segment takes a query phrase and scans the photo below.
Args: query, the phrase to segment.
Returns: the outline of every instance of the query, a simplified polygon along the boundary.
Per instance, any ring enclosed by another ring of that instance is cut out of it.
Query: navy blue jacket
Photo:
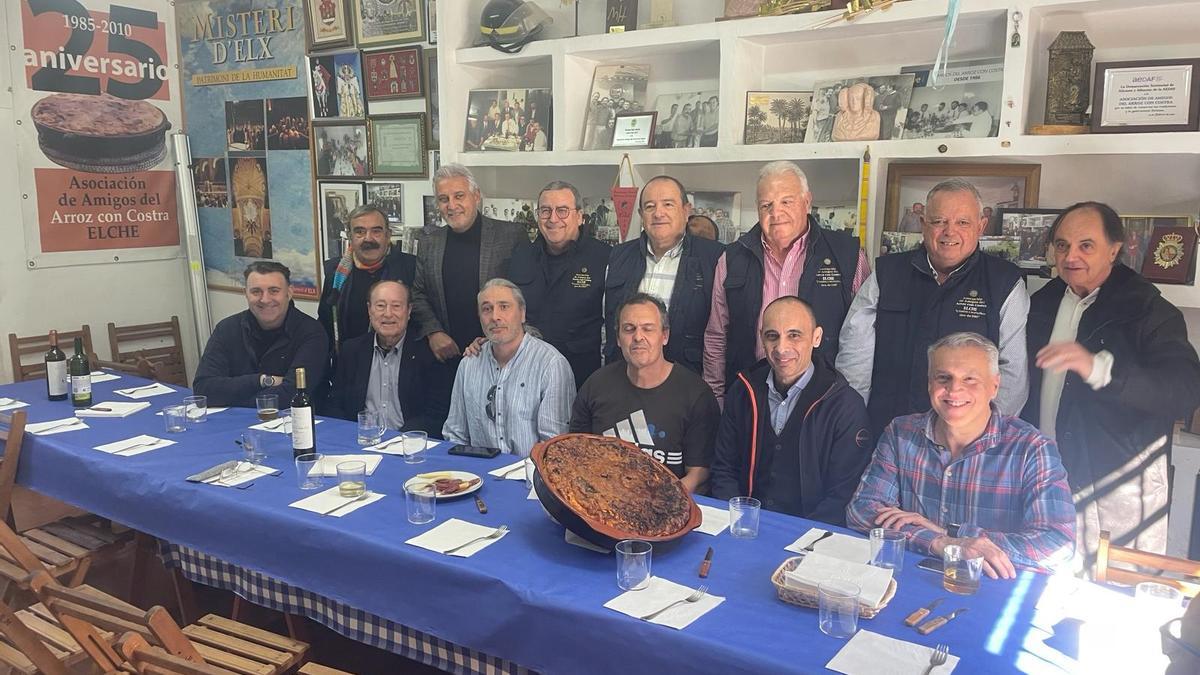
[[[255,396],[261,393],[277,393],[281,407],[286,407],[295,393],[294,382],[295,368],[305,367],[307,383],[311,389],[324,380],[328,361],[328,338],[319,322],[297,309],[294,303],[290,303],[282,331],[275,343],[268,348],[261,360],[256,358],[251,335],[251,322],[257,322],[249,310],[227,317],[218,323],[206,345],[193,381],[194,393],[207,396],[209,405],[224,406],[255,407]],[[262,374],[282,377],[284,382],[280,387],[262,388],[259,380]]]
[[[781,433],[777,438],[771,423],[766,380],[771,370],[766,358],[739,374],[727,390],[710,477],[711,495],[719,500],[739,496],[754,496],[762,501],[764,508],[837,525],[845,524],[845,510],[874,451],[874,441],[869,432],[865,405],[861,397],[825,359],[815,358],[813,377],[803,391]]]
[[[711,305],[713,282],[716,264],[725,247],[721,243],[685,234],[679,266],[669,305],[670,338],[665,348],[665,357],[670,361],[684,366],[698,374],[703,374],[703,339]],[[609,259],[605,293],[606,364],[621,358],[616,329],[616,310],[626,299],[636,293],[646,270],[646,254],[648,239],[644,233],[636,239],[614,247]]]

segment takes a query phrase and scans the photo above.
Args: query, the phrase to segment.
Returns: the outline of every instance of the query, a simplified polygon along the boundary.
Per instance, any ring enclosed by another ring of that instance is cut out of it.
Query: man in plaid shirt
[[[1056,444],[1035,427],[1015,417],[1001,415],[992,403],[999,389],[999,349],[985,337],[974,333],[955,333],[939,340],[928,349],[930,412],[897,417],[883,432],[870,465],[847,509],[847,526],[864,532],[874,527],[901,529],[907,535],[909,549],[940,557],[946,544],[959,544],[969,556],[984,558],[984,571],[992,578],[1015,578],[1016,567],[1045,571],[1069,561],[1074,551],[1075,510]]]

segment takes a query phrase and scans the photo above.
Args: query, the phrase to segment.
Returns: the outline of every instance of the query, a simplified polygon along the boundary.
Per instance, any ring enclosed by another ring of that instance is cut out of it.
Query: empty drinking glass
[[[250,463],[256,466],[261,465],[265,458],[265,438],[255,430],[247,430],[241,433],[241,444],[245,460]]]
[[[184,398],[183,403],[187,411],[185,411],[187,424],[192,425],[206,422],[207,416],[207,397],[203,395],[195,395]]]
[[[313,490],[323,488],[323,481],[322,476],[314,472],[322,456],[320,453],[310,453],[297,456],[295,459],[298,481],[298,487],[302,490]]]
[[[618,586],[623,590],[642,590],[648,586],[651,575],[652,552],[653,548],[649,542],[638,540],[624,540],[617,543],[615,550],[617,565],[617,576]]]
[[[847,581],[831,580],[818,585],[819,630],[834,638],[849,638],[856,632],[859,614],[859,602],[860,586]]]
[[[898,572],[903,569],[904,553],[906,542],[906,537],[902,531],[884,528],[872,528],[870,532],[871,559],[870,564],[878,567],[892,569]]]
[[[424,431],[407,431],[402,434],[402,444],[405,462],[411,464],[420,463],[425,460],[425,451],[427,443],[427,433]]]
[[[432,483],[426,482],[414,482],[405,488],[408,522],[415,524],[425,524],[434,520],[436,513],[436,490]]]
[[[187,415],[187,407],[184,405],[174,405],[163,408],[163,416],[167,433],[177,433],[186,431]]]
[[[357,441],[359,445],[364,446],[374,445],[380,442],[384,433],[385,429],[383,422],[382,415],[369,411],[363,411],[358,414],[358,430]]]
[[[731,535],[736,538],[756,538],[758,533],[759,519],[761,504],[759,500],[751,497],[734,497],[729,500],[730,525],[729,526]]]

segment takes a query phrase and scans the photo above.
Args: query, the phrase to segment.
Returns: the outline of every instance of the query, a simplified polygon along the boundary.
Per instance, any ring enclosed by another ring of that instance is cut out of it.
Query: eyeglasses
[[[485,412],[490,421],[495,422],[496,418],[495,400],[497,389],[497,385],[493,385],[488,391],[486,396],[487,402],[485,408]]]
[[[552,214],[557,216],[560,220],[566,218],[573,211],[579,210],[578,207],[573,207],[559,206],[555,208],[545,207],[540,207],[537,211],[538,217],[542,220],[549,220]]]

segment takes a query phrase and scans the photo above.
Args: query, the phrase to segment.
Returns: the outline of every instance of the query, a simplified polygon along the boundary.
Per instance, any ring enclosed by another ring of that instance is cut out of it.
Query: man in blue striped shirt
[[[446,441],[473,446],[498,448],[505,452],[526,457],[536,443],[566,432],[575,391],[573,374],[567,359],[551,346],[526,330],[524,297],[516,285],[505,279],[492,279],[485,284],[477,296],[480,321],[487,340],[477,358],[462,359],[456,374],[448,418],[442,431]]]

